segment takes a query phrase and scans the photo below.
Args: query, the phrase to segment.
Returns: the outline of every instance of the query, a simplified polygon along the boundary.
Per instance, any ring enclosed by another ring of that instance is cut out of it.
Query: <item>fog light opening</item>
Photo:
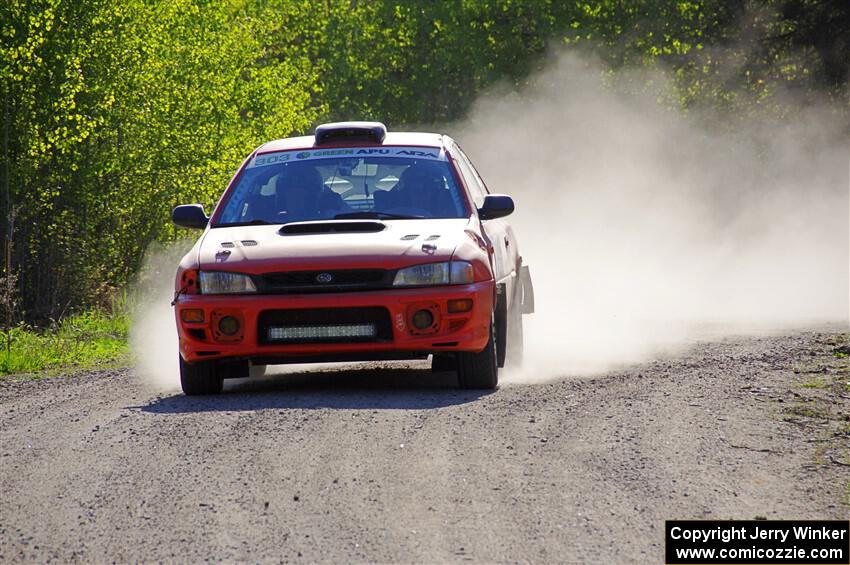
[[[472,310],[473,304],[473,299],[453,299],[448,301],[447,306],[447,311],[450,313],[459,313],[468,312]]]
[[[240,324],[239,320],[232,316],[226,316],[221,318],[218,324],[218,327],[222,334],[229,336],[233,336],[238,332],[240,328]]]
[[[418,311],[413,315],[412,322],[414,327],[419,330],[424,330],[432,326],[434,322],[434,316],[429,310],[423,309]]]
[[[204,309],[182,309],[180,315],[183,322],[192,323],[199,323],[204,322]]]

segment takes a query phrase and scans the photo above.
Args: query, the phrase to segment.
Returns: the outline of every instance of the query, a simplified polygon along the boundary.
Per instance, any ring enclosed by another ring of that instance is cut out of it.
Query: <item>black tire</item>
[[[509,324],[506,294],[503,288],[503,292],[498,296],[495,311],[495,330],[496,342],[497,364],[500,369],[505,366],[508,350],[508,328]]]
[[[482,351],[477,353],[467,352],[458,352],[457,357],[457,369],[459,386],[463,389],[481,389],[494,390],[498,384],[498,374],[496,341],[495,320],[491,318],[490,329],[490,338]]]
[[[457,361],[454,355],[448,354],[434,353],[432,357],[432,372],[446,372],[455,371],[457,368]]]
[[[506,362],[508,366],[515,367],[521,367],[523,361],[524,349],[523,317],[520,306],[517,302],[510,313],[508,323],[507,350],[507,357]]]
[[[218,373],[215,361],[204,361],[193,363],[186,363],[181,356],[179,361],[180,365],[180,373],[182,390],[187,396],[202,395],[211,395],[218,394],[222,391],[223,379]]]

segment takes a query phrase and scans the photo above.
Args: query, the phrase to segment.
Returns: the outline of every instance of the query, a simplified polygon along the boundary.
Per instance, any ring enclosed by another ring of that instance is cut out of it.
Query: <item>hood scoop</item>
[[[325,221],[294,222],[286,224],[277,232],[282,235],[296,235],[313,234],[336,233],[365,233],[380,232],[387,228],[385,223],[378,221],[364,221],[331,220]]]

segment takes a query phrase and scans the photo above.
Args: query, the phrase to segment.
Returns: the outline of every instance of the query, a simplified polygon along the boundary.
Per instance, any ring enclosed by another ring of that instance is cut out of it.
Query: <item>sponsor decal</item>
[[[395,154],[400,155],[418,157],[425,157],[435,159],[439,159],[439,155],[437,153],[418,150],[400,150]]]
[[[290,159],[289,153],[272,153],[268,154],[263,154],[256,157],[254,161],[253,166],[260,166],[269,165],[286,162]]]

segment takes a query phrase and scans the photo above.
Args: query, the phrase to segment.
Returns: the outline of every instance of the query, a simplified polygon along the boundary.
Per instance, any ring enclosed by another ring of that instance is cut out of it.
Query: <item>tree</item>
[[[4,113],[4,138],[8,138],[1,186],[10,186],[5,210],[19,209],[13,265],[19,272],[23,307],[31,319],[55,318],[75,306],[89,304],[103,288],[124,284],[138,267],[146,244],[174,233],[167,216],[171,207],[186,198],[212,205],[246,152],[269,137],[280,137],[307,127],[317,114],[310,97],[312,74],[306,69],[285,61],[258,64],[264,57],[259,36],[266,25],[229,4],[179,0],[172,2],[127,1],[119,5],[101,0],[46,0],[30,1],[11,0],[0,9],[0,34],[4,39],[0,59],[0,81],[8,108]],[[7,220],[2,233],[8,238]]]

